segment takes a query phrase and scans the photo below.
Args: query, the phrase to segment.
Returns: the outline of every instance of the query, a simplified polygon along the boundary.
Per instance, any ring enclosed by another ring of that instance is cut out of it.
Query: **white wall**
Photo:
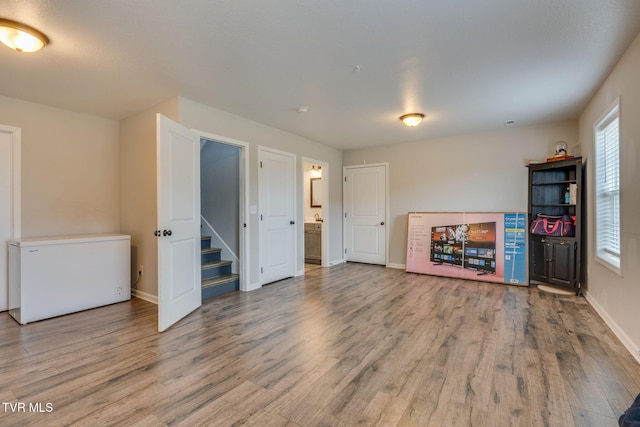
[[[46,236],[120,232],[119,143],[119,125],[117,121],[90,115],[72,112],[11,98],[0,96],[0,121],[6,125],[22,128],[21,218],[23,238]]]
[[[132,281],[136,279],[138,265],[143,265],[144,273],[132,291],[134,295],[153,302],[157,302],[158,268],[157,238],[153,234],[157,226],[157,187],[156,113],[161,113],[173,120],[177,120],[178,110],[177,98],[174,98],[120,122],[120,164],[121,174],[119,179],[121,191],[120,215],[121,219],[121,232],[131,235],[132,257]]]
[[[638,303],[640,299],[640,229],[637,216],[640,211],[640,192],[638,188],[640,180],[640,85],[638,77],[640,73],[640,36],[638,36],[591,100],[579,120],[579,139],[583,147],[584,157],[593,159],[594,136],[593,127],[599,117],[610,108],[616,97],[620,97],[621,219],[621,261],[622,277],[608,270],[595,260],[594,238],[588,239],[588,273],[587,298],[640,363],[640,328],[638,324]],[[594,171],[592,162],[587,161],[588,191],[587,205],[588,235],[594,237],[594,187],[588,184],[594,182]]]
[[[342,152],[332,148],[292,134],[180,97],[180,123],[187,127],[242,141],[248,143],[250,160],[249,169],[249,204],[258,206],[258,146],[265,146],[292,153],[297,155],[296,176],[300,178],[303,174],[303,156],[327,162],[333,172],[330,177],[329,192],[331,211],[324,215],[330,215],[330,242],[329,255],[331,263],[342,262],[342,186],[341,179],[342,161]],[[303,199],[303,187],[299,181],[296,186],[297,208],[296,212],[297,240],[296,269],[299,273],[304,270],[304,240],[303,223],[304,216]],[[249,217],[250,249],[250,283],[252,287],[259,282],[258,216],[254,214]]]
[[[507,128],[494,131],[448,137],[412,143],[396,144],[376,148],[348,151],[343,154],[344,166],[389,162],[389,225],[389,264],[396,266],[405,266],[406,260],[407,213],[416,211],[435,212],[527,212],[527,188],[528,174],[525,164],[529,159],[544,160],[553,153],[555,143],[560,140],[568,141],[570,154],[579,155],[576,120],[535,126]]]

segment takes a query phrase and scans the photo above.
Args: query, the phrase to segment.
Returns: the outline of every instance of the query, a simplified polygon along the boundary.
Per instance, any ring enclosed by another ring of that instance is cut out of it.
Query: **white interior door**
[[[345,246],[346,252],[345,256],[347,261],[386,265],[387,193],[386,185],[387,179],[387,165],[371,165],[367,166],[348,167],[344,169],[345,178],[344,182],[345,232]]]
[[[295,275],[295,155],[261,148],[259,154],[259,192],[260,214],[260,250],[261,284],[269,283]]]
[[[20,238],[19,226],[20,222],[19,197],[20,191],[19,187],[20,177],[20,129],[0,125],[0,311],[8,310],[8,240]]]
[[[158,330],[163,331],[201,305],[200,246],[200,147],[199,136],[180,125],[159,114],[157,114],[157,198],[158,274]]]

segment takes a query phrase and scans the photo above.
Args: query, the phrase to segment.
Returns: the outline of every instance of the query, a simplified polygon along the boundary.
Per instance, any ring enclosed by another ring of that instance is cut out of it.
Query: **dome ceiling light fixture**
[[[406,114],[399,117],[399,118],[406,126],[410,127],[414,127],[421,123],[421,122],[425,116],[424,114],[420,113],[409,113],[411,114]]]
[[[41,32],[31,27],[8,19],[0,18],[0,41],[13,50],[20,52],[36,52],[49,43],[48,37]]]

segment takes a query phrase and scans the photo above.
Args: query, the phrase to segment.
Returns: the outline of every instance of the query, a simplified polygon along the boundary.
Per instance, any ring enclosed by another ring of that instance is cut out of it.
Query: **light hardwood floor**
[[[236,293],[207,301],[202,307],[164,333],[156,332],[156,306],[139,299],[19,327],[6,313],[0,313],[0,425],[72,425],[161,426],[165,425],[340,426],[617,426],[616,418],[640,391],[640,367],[583,298],[552,295],[534,289],[433,277],[375,266],[350,264],[328,268],[310,268],[304,278],[284,280],[250,293]],[[8,403],[24,402],[26,412],[12,412]],[[29,405],[40,404],[42,412],[30,412]]]

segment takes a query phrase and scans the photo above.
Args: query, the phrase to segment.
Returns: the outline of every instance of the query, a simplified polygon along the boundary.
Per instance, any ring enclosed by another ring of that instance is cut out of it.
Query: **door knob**
[[[383,220],[380,224],[381,226],[385,225],[384,221]]]
[[[295,223],[295,221],[291,220],[290,223],[292,225],[296,224]]]
[[[162,234],[164,235],[162,236],[170,236],[172,235],[172,231],[170,230],[164,230]]]
[[[159,230],[155,230],[154,233],[155,236],[157,237],[161,236],[161,231]]]

